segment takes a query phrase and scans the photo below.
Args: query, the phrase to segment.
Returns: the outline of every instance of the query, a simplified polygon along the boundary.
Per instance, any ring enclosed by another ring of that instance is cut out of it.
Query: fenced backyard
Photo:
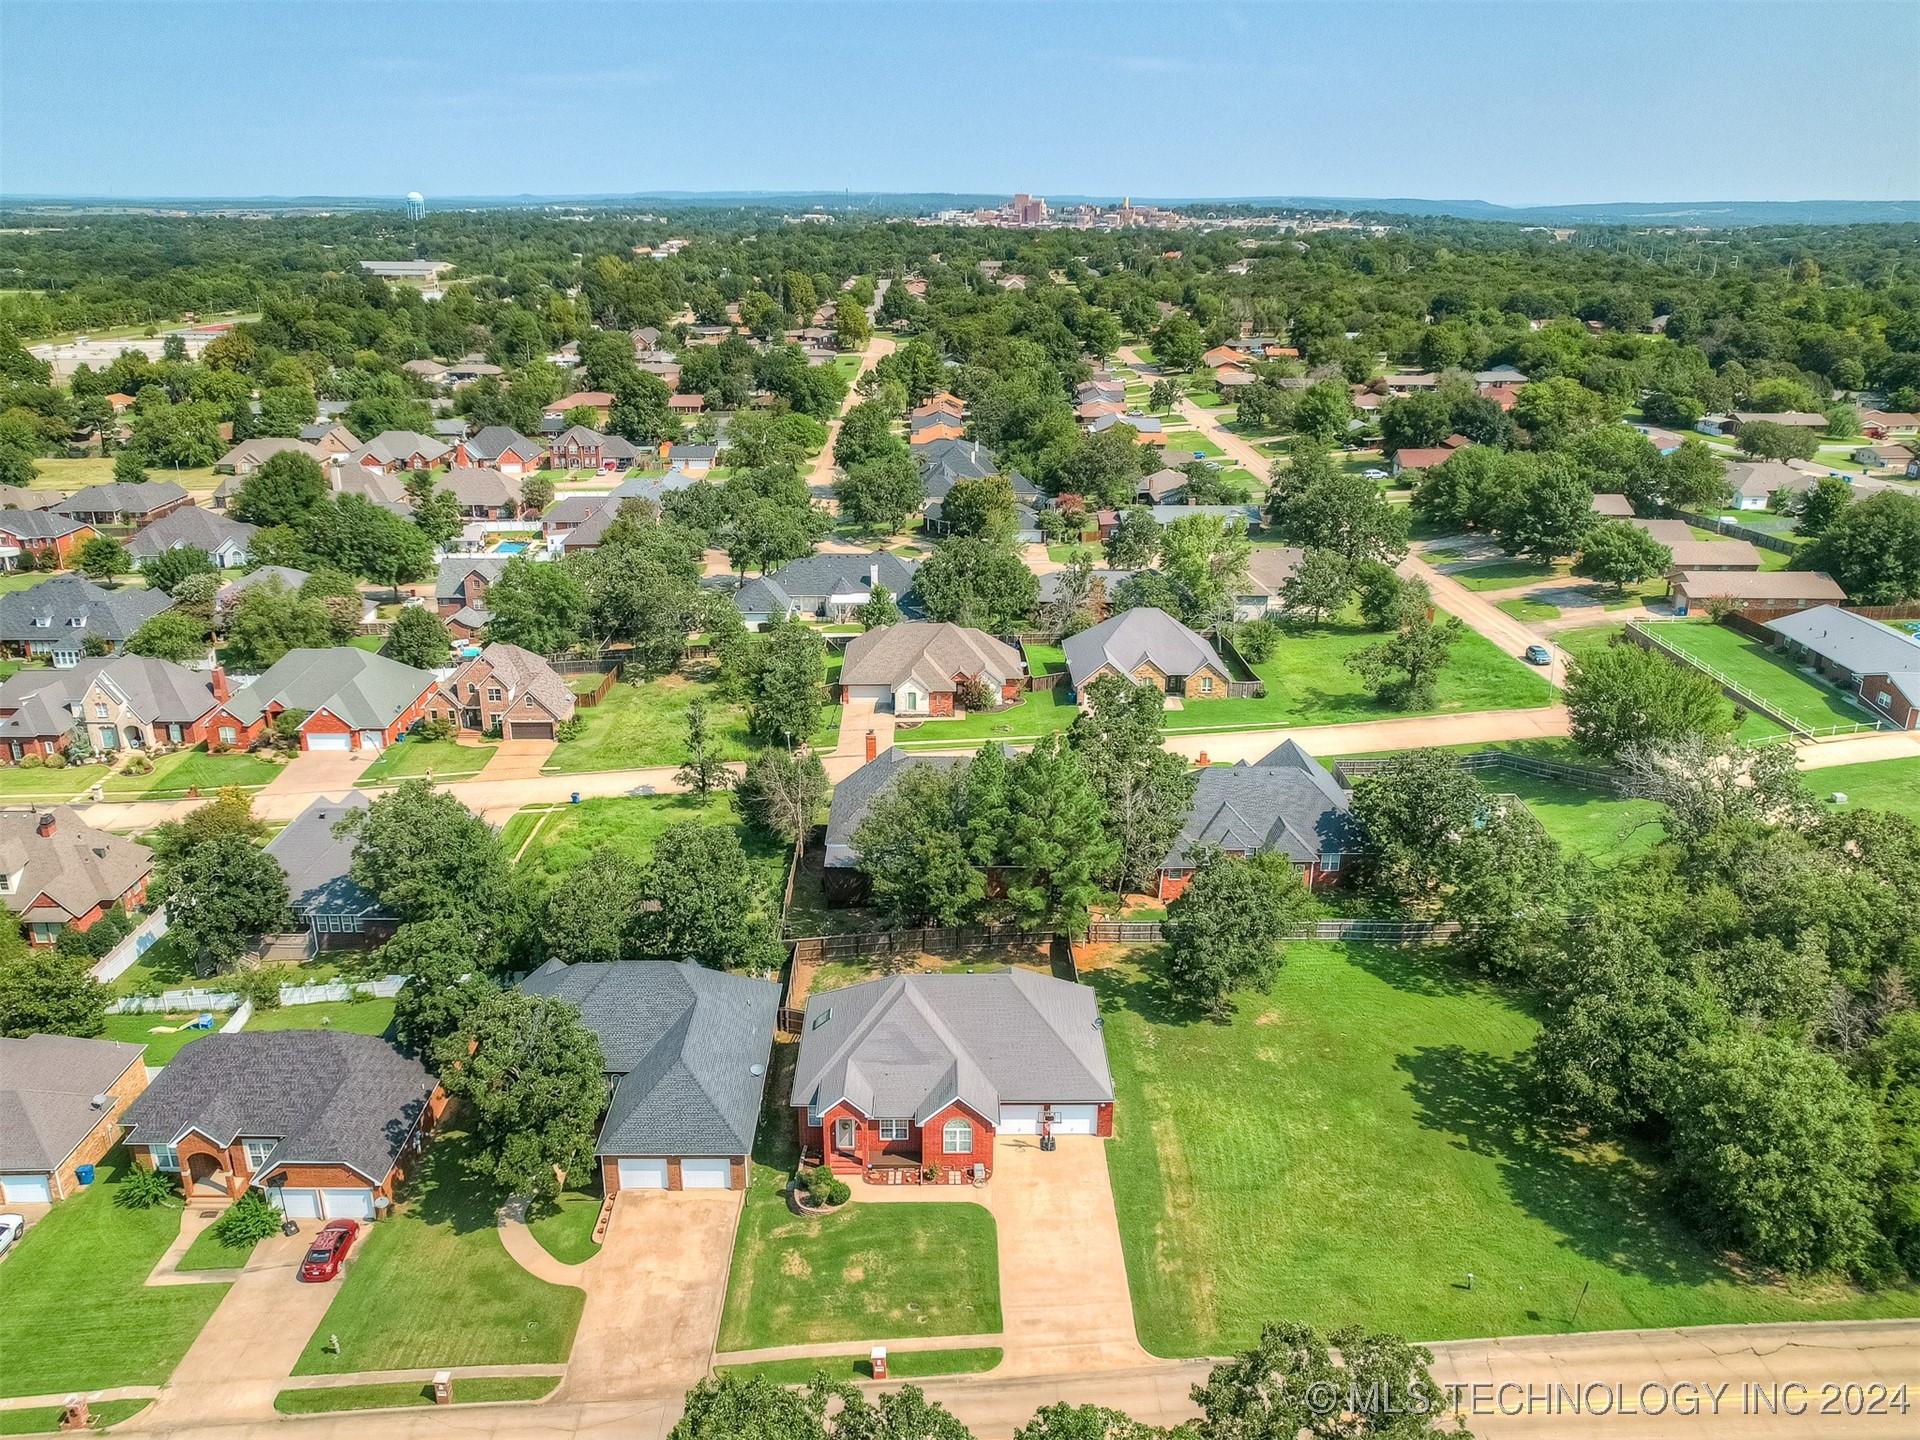
[[[1838,689],[1794,666],[1757,640],[1710,621],[1677,619],[1631,621],[1624,632],[1631,642],[1653,649],[1713,679],[1730,699],[1781,724],[1802,740],[1878,731],[1883,723]]]

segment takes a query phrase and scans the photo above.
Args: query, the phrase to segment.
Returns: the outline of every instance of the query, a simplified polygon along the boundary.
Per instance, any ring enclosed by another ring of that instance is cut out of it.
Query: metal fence
[[[240,1007],[245,997],[235,992],[196,987],[166,990],[158,994],[120,997],[106,1004],[106,1013],[179,1013],[197,1011],[232,1011]],[[279,992],[280,1004],[286,1006],[325,1003],[340,1003],[361,998],[394,998],[405,985],[409,976],[390,975],[374,981],[336,981],[302,985],[282,985]]]
[[[1799,548],[1795,543],[1769,532],[1716,517],[1706,516],[1682,510],[1674,510],[1673,515],[1690,524],[1733,538],[1746,540],[1758,547],[1781,553],[1794,554]]]
[[[1610,768],[1544,760],[1516,752],[1487,750],[1458,755],[1457,762],[1461,768],[1476,772],[1498,770],[1581,785],[1628,795],[1635,793],[1637,784],[1629,774]],[[1331,769],[1336,779],[1345,788],[1351,789],[1354,778],[1378,772],[1393,762],[1388,757],[1361,757],[1336,761]]]

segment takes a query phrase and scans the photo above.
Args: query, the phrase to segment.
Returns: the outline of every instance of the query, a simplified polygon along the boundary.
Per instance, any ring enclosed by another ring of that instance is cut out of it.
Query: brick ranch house
[[[289,1219],[376,1219],[389,1210],[395,1187],[445,1109],[446,1096],[424,1065],[378,1037],[322,1029],[211,1034],[180,1050],[126,1111],[127,1144],[136,1164],[177,1175],[185,1195],[236,1198],[255,1186]]]
[[[1823,605],[1763,622],[1794,661],[1808,665],[1830,681],[1855,695],[1861,703],[1902,730],[1920,729],[1920,638],[1834,605]]]
[[[54,1203],[82,1189],[77,1167],[98,1163],[120,1138],[120,1114],[148,1085],[141,1044],[35,1033],[21,1038],[0,1038],[0,1110],[10,1121],[0,1126],[0,1204]]]
[[[997,706],[1014,702],[1024,689],[1026,666],[1018,650],[977,629],[947,623],[903,622],[857,635],[847,647],[839,688],[841,700],[871,701],[876,709],[904,715],[952,716],[960,687],[970,682],[983,686]]]
[[[462,731],[477,734],[497,730],[508,740],[555,740],[558,726],[573,716],[576,702],[571,686],[544,659],[518,646],[493,642],[455,671],[429,699],[427,718],[452,720]]]
[[[1083,696],[1088,685],[1102,674],[1112,673],[1140,684],[1149,684],[1169,694],[1205,697],[1224,697],[1229,694],[1230,672],[1212,645],[1203,637],[1160,609],[1139,606],[1119,613],[1067,639],[1062,646],[1074,695]]]
[[[36,566],[41,569],[69,567],[75,552],[98,533],[93,526],[43,509],[0,509],[0,568],[9,571],[18,568],[21,553],[30,553]]]
[[[17,763],[26,756],[63,752],[82,728],[92,749],[102,754],[162,746],[194,745],[208,737],[207,719],[214,708],[229,697],[224,671],[217,664],[209,674],[153,658],[122,655],[84,658],[69,669],[23,669],[0,685],[0,764]]]
[[[804,1159],[876,1183],[982,1183],[993,1174],[995,1141],[1002,1136],[1074,1135],[1111,1136],[1114,1092],[1092,989],[1022,969],[993,974],[912,974],[869,981],[809,997],[790,1100]]]
[[[67,925],[84,932],[115,905],[128,911],[144,902],[152,865],[152,851],[136,842],[89,826],[68,806],[55,806],[38,813],[31,810],[0,810],[0,900],[20,921],[32,946],[51,946]]]
[[[647,961],[566,964],[552,959],[520,983],[522,991],[565,1000],[579,1007],[582,1022],[598,1038],[606,1065],[610,1097],[601,1123],[595,1151],[607,1200],[623,1189],[744,1189],[772,1045],[780,989],[773,983],[707,969],[691,962]]]
[[[1350,815],[1350,796],[1329,771],[1291,739],[1256,762],[1200,768],[1185,824],[1158,868],[1157,897],[1166,902],[1180,895],[1193,874],[1194,851],[1211,847],[1236,856],[1271,850],[1285,854],[1310,888],[1336,883],[1359,853],[1358,831]]]
[[[262,736],[283,711],[296,710],[307,713],[298,730],[301,751],[368,751],[378,754],[424,716],[436,686],[434,674],[352,647],[292,650],[214,711],[208,721],[214,748],[249,745]]]

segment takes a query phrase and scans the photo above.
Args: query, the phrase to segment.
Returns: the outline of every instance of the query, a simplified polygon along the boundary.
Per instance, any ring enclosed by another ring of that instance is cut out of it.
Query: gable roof
[[[448,470],[436,483],[453,494],[457,502],[463,507],[517,505],[519,500],[518,486],[499,471],[491,468],[456,467]]]
[[[869,552],[821,552],[792,561],[767,576],[784,594],[803,604],[809,601],[825,601],[837,595],[868,594],[875,583],[887,588],[896,599],[910,590],[918,567],[883,549]]]
[[[372,799],[363,791],[350,791],[339,799],[319,796],[263,848],[285,871],[292,912],[303,920],[313,914],[391,918],[375,898],[348,874],[355,842],[351,838],[334,836],[334,827],[349,811],[369,809]]]
[[[324,708],[353,729],[382,729],[389,725],[434,684],[432,674],[353,646],[293,649],[225,703],[224,710],[246,725],[255,722],[273,704],[310,713]]]
[[[869,981],[809,997],[790,1103],[824,1110],[844,1101],[870,1118],[910,1118],[921,1124],[957,1099],[997,1127],[1002,1103],[1110,1103],[1114,1092],[1092,989],[1019,968],[992,974],[906,975]]]
[[[618,1077],[595,1151],[601,1155],[739,1156],[751,1152],[770,1054],[780,990],[773,983],[706,969],[691,962],[645,961],[567,965],[552,959],[520,983],[524,992],[557,997],[579,1006],[582,1021],[600,1042],[608,1073]]]
[[[1821,605],[1765,622],[1767,628],[1857,675],[1881,673],[1898,676],[1920,676],[1920,640],[1872,619],[1832,605]]]
[[[0,1038],[0,1172],[44,1173],[60,1168],[112,1108],[95,1108],[92,1097],[105,1093],[132,1066],[139,1063],[145,1047],[139,1044],[47,1034],[35,1034],[17,1038]]]
[[[1151,662],[1162,674],[1172,677],[1188,676],[1207,664],[1225,676],[1226,667],[1208,641],[1162,610],[1150,607],[1136,607],[1120,612],[1062,642],[1071,682],[1077,690],[1103,666],[1111,665],[1128,678],[1142,660]]]
[[[137,587],[108,590],[73,574],[60,574],[23,589],[0,595],[0,640],[49,644],[63,642],[78,650],[87,636],[97,635],[116,642],[122,641],[146,620],[172,606],[171,598],[159,590]],[[35,625],[37,618],[51,622],[46,625]]]
[[[558,721],[567,720],[574,712],[575,700],[571,687],[545,659],[521,647],[501,642],[485,645],[479,655],[456,670],[442,689],[458,703],[458,690],[470,673],[484,669],[506,689],[509,703],[523,694],[530,695]]]
[[[0,811],[0,871],[22,875],[20,883],[0,898],[22,920],[62,923],[120,898],[152,870],[152,851],[137,842],[88,826],[70,806]],[[41,816],[51,816],[55,825],[51,836],[38,833]],[[34,903],[43,897],[50,903],[44,906]]]
[[[1024,666],[1018,651],[982,631],[954,624],[909,621],[858,634],[848,645],[840,678],[842,684],[883,684],[891,687],[912,679],[931,692],[951,690],[955,676],[985,677],[996,690],[1006,680],[1024,674]]]
[[[276,1139],[276,1146],[255,1172],[256,1182],[281,1164],[343,1164],[378,1184],[392,1169],[437,1083],[423,1065],[381,1037],[329,1030],[283,1030],[208,1035],[179,1051],[126,1111],[129,1144],[172,1145],[192,1130],[225,1147],[243,1136]]]
[[[367,458],[384,464],[401,462],[417,454],[433,463],[449,454],[451,447],[439,439],[411,431],[391,430],[380,433],[346,456],[347,463],[357,464]]]
[[[436,598],[442,600],[462,599],[462,584],[469,574],[480,574],[488,584],[498,579],[513,556],[490,555],[448,556],[440,562],[436,586]]]
[[[74,534],[87,526],[66,515],[43,508],[8,508],[0,511],[0,534],[28,540],[51,540]]]
[[[1752,572],[1737,571],[1721,572],[1684,571],[1674,582],[1676,589],[1684,589],[1691,598],[1700,599],[1717,596],[1746,599],[1810,600],[1840,602],[1846,598],[1843,588],[1824,572],[1804,572],[1780,570]]]
[[[110,482],[88,486],[50,507],[64,514],[114,513],[143,514],[188,498],[188,492],[175,482]]]
[[[1620,518],[1631,518],[1634,513],[1632,504],[1626,495],[1618,493],[1599,493],[1594,495],[1590,507],[1592,512],[1601,515]]]
[[[485,427],[463,442],[467,456],[484,461],[495,461],[510,451],[524,460],[536,459],[542,452],[542,444],[528,438],[509,426],[494,425]]]
[[[213,554],[224,544],[232,543],[243,549],[249,546],[258,527],[190,504],[170,512],[135,534],[127,544],[128,553],[136,559],[153,558],[179,546],[192,545]]]
[[[1167,869],[1190,868],[1194,846],[1215,846],[1238,854],[1274,849],[1298,864],[1312,861],[1327,851],[1352,849],[1356,832],[1349,814],[1350,799],[1332,775],[1294,741],[1288,740],[1257,762],[1203,768],[1197,772],[1195,790],[1185,823],[1161,863]]]
[[[891,786],[899,776],[909,769],[919,767],[951,768],[968,764],[971,756],[933,755],[906,751],[891,746],[849,774],[833,788],[825,842],[829,850],[852,848],[854,834],[875,800]],[[828,864],[850,865],[851,859],[837,860],[830,856]]]
[[[1783,489],[1796,492],[1810,488],[1814,482],[1806,475],[1778,461],[1733,464],[1728,467],[1725,478],[1734,495],[1747,498],[1763,498]]]
[[[923,487],[929,499],[943,499],[955,481],[1001,473],[994,450],[977,441],[948,437],[917,445],[913,457],[920,470]],[[1017,500],[1033,503],[1040,494],[1032,482],[1017,471],[1005,472]]]
[[[282,437],[258,437],[238,442],[216,462],[216,468],[236,468],[242,464],[256,465],[276,454],[290,450],[318,460],[319,454],[304,432],[300,438]],[[324,435],[333,427],[323,424],[305,427],[317,431],[316,439]]]
[[[122,701],[144,724],[192,723],[216,706],[210,675],[155,658],[123,655],[108,657],[85,657],[69,668],[22,669],[0,684],[0,739],[62,735],[84,722],[80,710],[83,698],[95,683]]]

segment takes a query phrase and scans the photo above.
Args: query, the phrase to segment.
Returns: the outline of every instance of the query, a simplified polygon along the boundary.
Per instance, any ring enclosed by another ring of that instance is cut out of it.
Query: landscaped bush
[[[577,714],[559,723],[555,730],[557,741],[570,741],[578,738],[584,730],[584,719]]]
[[[803,1184],[809,1198],[813,1204],[824,1207],[837,1206],[847,1202],[851,1195],[850,1187],[836,1176],[827,1165],[822,1164],[809,1171],[804,1178]]]
[[[120,1182],[116,1189],[115,1204],[132,1209],[146,1209],[169,1201],[177,1195],[177,1187],[167,1173],[135,1166]]]
[[[130,755],[122,769],[122,773],[136,776],[150,774],[154,767],[150,758],[143,753],[136,752]]]
[[[37,753],[24,755],[17,763],[18,767],[24,769],[37,769],[43,767],[46,762],[45,757]]]
[[[1271,658],[1280,637],[1278,628],[1268,620],[1260,619],[1243,623],[1235,627],[1232,636],[1234,646],[1249,664],[1261,664]]]
[[[413,730],[417,738],[428,741],[446,741],[455,739],[458,732],[457,726],[450,719],[438,718],[431,718],[419,722]]]
[[[236,1249],[250,1246],[278,1232],[281,1224],[281,1216],[258,1190],[249,1189],[216,1220],[211,1228],[222,1245]]]
[[[57,770],[66,768],[68,763],[65,756],[56,752],[46,757],[44,763],[46,768]]]
[[[236,971],[232,979],[233,988],[253,1004],[255,1011],[277,1009],[280,1004],[280,988],[283,983],[293,983],[298,977],[289,966],[271,966]]]

